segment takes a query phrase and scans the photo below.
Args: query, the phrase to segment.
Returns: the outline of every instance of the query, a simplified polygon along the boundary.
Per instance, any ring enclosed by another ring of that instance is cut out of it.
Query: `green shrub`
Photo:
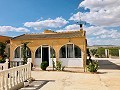
[[[87,59],[86,61],[86,65],[89,65],[90,61],[90,59]]]
[[[98,47],[97,54],[98,54],[100,58],[104,58],[105,56],[105,48],[101,48],[103,47],[99,48]]]
[[[88,71],[91,72],[97,72],[99,66],[98,65],[98,61],[93,61],[92,59],[92,63],[91,61],[87,67]]]
[[[5,63],[5,57],[4,59],[1,55],[0,57],[0,63]]]
[[[63,71],[65,67],[66,66],[62,66],[62,62],[60,61],[56,61],[56,67],[55,67],[57,71]]]
[[[62,62],[60,61],[56,61],[56,70],[60,71],[62,67]]]
[[[41,64],[41,68],[42,70],[46,70],[46,69],[48,66],[48,62],[47,61],[43,61]]]
[[[54,63],[53,57],[52,60],[53,70],[54,72],[55,65],[55,61]]]
[[[90,53],[93,57],[97,52],[97,49],[90,49]]]
[[[0,59],[0,63],[5,63],[5,60],[3,58],[1,61]]]
[[[110,55],[113,56],[119,56],[119,48],[109,48]]]
[[[0,60],[1,63],[5,62],[5,58],[6,58],[5,52],[6,44],[1,42],[0,43],[0,56],[1,62]]]

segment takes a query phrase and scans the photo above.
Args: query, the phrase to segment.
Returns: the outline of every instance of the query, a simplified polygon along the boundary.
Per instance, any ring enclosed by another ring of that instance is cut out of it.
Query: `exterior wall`
[[[73,62],[76,63],[76,66],[82,66],[82,67],[85,66],[86,60],[86,36],[81,36],[83,37],[69,38],[58,38],[54,39],[56,38],[51,39],[47,39],[31,40],[20,40],[22,41],[18,40],[11,40],[10,43],[10,60],[13,60],[14,58],[14,51],[17,47],[21,45],[21,43],[26,42],[31,42],[28,44],[28,48],[29,47],[31,51],[32,59],[33,60],[32,63],[34,64],[38,63],[35,61],[41,62],[42,60],[39,61],[36,57],[35,59],[35,52],[37,49],[38,48],[42,45],[48,45],[54,48],[56,55],[56,61],[60,60],[59,59],[59,51],[60,49],[63,45],[71,43],[76,45],[81,49],[82,53],[82,57],[79,61],[79,58],[78,60],[73,58],[67,60],[68,64],[66,64],[66,61],[64,64],[72,66],[74,65],[72,65],[73,61],[71,60],[75,60],[77,62]],[[51,61],[53,60],[50,60],[50,67],[51,65]],[[64,59],[60,59],[63,61],[64,62]],[[82,65],[81,64],[82,62]]]
[[[42,58],[35,58],[34,63],[34,65],[39,66],[40,66],[40,65],[42,62]]]
[[[60,61],[62,61],[62,65],[68,67],[83,67],[83,62],[82,58],[60,58]]]

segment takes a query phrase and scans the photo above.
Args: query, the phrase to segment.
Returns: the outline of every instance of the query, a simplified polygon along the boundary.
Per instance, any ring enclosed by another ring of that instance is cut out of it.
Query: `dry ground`
[[[108,59],[110,60],[99,60],[99,62],[100,68],[98,72],[100,73],[98,74],[93,74],[87,73],[83,73],[83,70],[78,68],[75,68],[69,69],[73,72],[68,71],[69,70],[67,67],[67,69],[68,72],[49,71],[42,71],[38,69],[39,70],[32,71],[32,77],[36,79],[37,80],[49,80],[49,82],[44,85],[40,90],[120,90],[120,60],[112,60]]]

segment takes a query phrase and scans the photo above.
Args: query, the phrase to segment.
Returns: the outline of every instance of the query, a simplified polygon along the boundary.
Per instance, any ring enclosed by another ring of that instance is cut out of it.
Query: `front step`
[[[38,90],[39,89],[47,83],[50,81],[42,80],[36,80],[34,81],[33,81],[27,86],[20,89],[18,90]]]

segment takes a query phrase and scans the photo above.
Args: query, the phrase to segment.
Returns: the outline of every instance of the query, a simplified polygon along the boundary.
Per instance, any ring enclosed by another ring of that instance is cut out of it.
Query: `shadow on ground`
[[[107,69],[120,70],[120,66],[108,60],[98,60],[99,68],[100,69]]]
[[[38,90],[43,87],[43,86],[49,82],[55,82],[55,80],[35,80],[33,81],[27,86],[20,89],[18,90]]]

